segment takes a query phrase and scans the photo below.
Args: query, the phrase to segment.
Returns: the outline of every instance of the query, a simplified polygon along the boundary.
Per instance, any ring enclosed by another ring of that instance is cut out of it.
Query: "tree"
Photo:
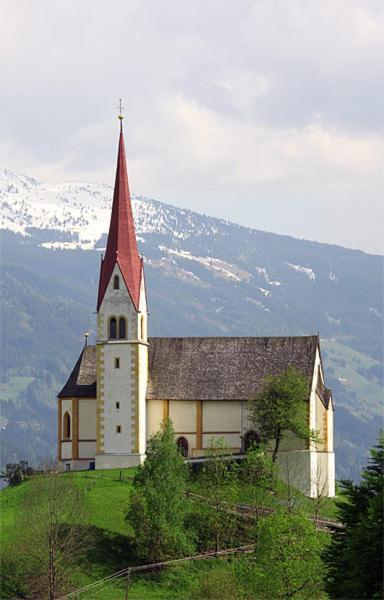
[[[282,599],[317,598],[322,597],[322,579],[321,544],[313,524],[304,515],[289,513],[276,513],[268,517],[261,519],[257,526],[258,541],[254,556],[240,561],[238,565],[238,578],[249,591],[249,598],[272,599],[278,600]]]
[[[262,447],[254,445],[247,450],[245,457],[241,463],[239,474],[240,479],[248,486],[248,492],[250,497],[250,501],[254,509],[256,518],[265,512],[265,508],[268,503],[268,497],[274,490],[276,486],[277,480],[276,466],[275,465]]]
[[[183,555],[192,551],[193,544],[186,531],[185,522],[188,503],[186,496],[186,484],[187,470],[180,452],[174,440],[174,431],[170,420],[165,420],[162,425],[161,430],[149,440],[147,448],[147,456],[144,464],[140,466],[133,482],[133,487],[130,498],[127,519],[132,526],[135,534],[138,557],[151,562],[160,561]]]
[[[23,517],[18,524],[20,542],[18,547],[19,553],[28,572],[28,587],[31,592],[38,594],[38,598],[53,600],[62,589],[70,583],[74,569],[88,546],[89,540],[84,528],[85,518],[83,496],[72,477],[65,476],[52,472],[44,475],[32,477],[26,489],[24,503]]]
[[[258,430],[261,440],[265,444],[272,441],[274,445],[272,457],[273,462],[276,462],[280,445],[288,429],[301,439],[318,441],[315,432],[310,432],[308,424],[308,401],[309,391],[306,377],[294,368],[290,366],[279,375],[267,377],[262,388],[253,400],[249,401],[249,417],[251,422]]]
[[[227,541],[232,535],[234,531],[236,523],[236,517],[233,510],[233,506],[237,496],[236,473],[236,464],[230,451],[228,444],[222,439],[212,439],[209,447],[206,452],[206,460],[203,468],[202,477],[202,484],[207,501],[203,508],[203,518],[205,522],[206,531],[212,533],[214,547],[217,553],[220,549],[225,535]]]
[[[337,502],[339,513],[338,520],[344,525],[343,529],[334,529],[330,546],[325,553],[325,558],[328,568],[327,590],[333,598],[349,598],[370,599],[383,597],[383,503],[384,473],[384,434],[382,430],[379,435],[377,446],[371,450],[369,463],[362,473],[362,480],[360,484],[354,484],[350,481],[342,481],[343,502]],[[349,577],[344,577],[347,572]]]
[[[20,483],[27,477],[33,475],[33,469],[28,466],[28,461],[22,460],[18,463],[8,463],[6,466],[6,471],[3,477],[7,481],[10,486],[18,485]]]

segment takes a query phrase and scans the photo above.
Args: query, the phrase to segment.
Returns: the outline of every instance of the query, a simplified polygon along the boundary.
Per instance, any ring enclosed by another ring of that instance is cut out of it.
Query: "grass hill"
[[[78,487],[84,492],[87,515],[87,527],[91,533],[93,542],[82,568],[76,571],[74,585],[76,589],[103,578],[132,564],[132,531],[124,518],[127,510],[129,493],[135,469],[118,470],[66,473],[59,476],[65,478],[74,478]],[[225,568],[225,564],[212,558],[194,563],[181,565],[143,576],[135,576],[132,581],[129,598],[134,599],[158,600],[189,599],[201,580],[219,568]],[[17,527],[22,511],[26,510],[24,502],[31,481],[27,480],[18,486],[5,488],[0,494],[2,521],[0,533],[0,543],[3,559],[13,556],[12,550],[18,542],[17,537],[20,533]],[[12,572],[6,559],[3,566],[2,600],[10,599],[21,584],[21,573],[24,565],[12,564]],[[117,580],[96,592],[82,595],[81,600],[94,600],[100,597],[110,600],[123,600],[125,596],[125,581]],[[335,506],[333,500],[328,500],[322,512],[324,516],[335,517]],[[300,495],[301,507],[310,515],[313,511],[313,501]],[[244,504],[249,496],[245,486],[241,491],[239,502]],[[197,492],[204,493],[196,480],[191,480],[191,487]]]

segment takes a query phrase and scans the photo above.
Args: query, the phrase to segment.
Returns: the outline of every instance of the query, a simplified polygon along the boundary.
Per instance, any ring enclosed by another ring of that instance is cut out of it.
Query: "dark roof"
[[[88,345],[83,348],[76,364],[63,388],[58,395],[59,398],[72,397],[87,397],[92,398],[96,397],[96,346]]]
[[[253,397],[260,389],[266,376],[279,374],[291,365],[303,373],[311,384],[313,374],[318,336],[303,336],[299,337],[198,337],[176,338],[149,338],[149,379],[147,391],[147,399],[172,400],[247,400]],[[58,397],[96,397],[96,346],[85,346],[66,384]]]
[[[318,336],[303,336],[299,337],[201,337],[179,338],[150,338],[149,343],[149,382],[147,390],[147,399],[210,400],[248,400],[256,395],[268,375],[277,375],[291,365],[306,375],[310,384],[313,376]]]

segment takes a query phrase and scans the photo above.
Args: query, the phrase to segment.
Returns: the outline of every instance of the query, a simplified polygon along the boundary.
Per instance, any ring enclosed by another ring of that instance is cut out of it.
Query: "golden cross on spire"
[[[119,112],[118,117],[118,118],[121,122],[123,119],[124,118],[122,112],[123,114],[124,108],[122,103],[122,99],[120,97],[118,107]]]

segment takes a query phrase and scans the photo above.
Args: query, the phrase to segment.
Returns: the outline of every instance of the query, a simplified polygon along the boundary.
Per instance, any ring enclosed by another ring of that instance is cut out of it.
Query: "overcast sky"
[[[72,179],[113,183],[118,136],[117,103],[121,96],[125,105],[124,124],[131,192],[261,229],[383,253],[383,183],[380,171],[383,166],[383,3],[366,0],[120,0],[1,0],[1,130],[0,155],[2,166],[43,180],[64,181]]]

